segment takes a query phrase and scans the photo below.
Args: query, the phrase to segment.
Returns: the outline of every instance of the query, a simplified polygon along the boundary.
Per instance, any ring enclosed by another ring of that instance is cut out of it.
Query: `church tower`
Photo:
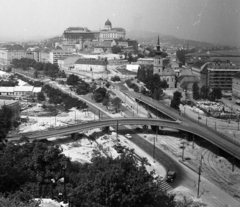
[[[161,75],[163,71],[163,63],[162,52],[160,50],[160,46],[159,35],[158,38],[157,51],[155,52],[154,63],[153,74],[157,73],[157,74]]]

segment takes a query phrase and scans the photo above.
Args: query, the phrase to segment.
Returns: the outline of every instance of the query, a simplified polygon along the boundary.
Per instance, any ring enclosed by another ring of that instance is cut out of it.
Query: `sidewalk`
[[[233,109],[234,112],[237,112],[237,109],[238,111],[239,109],[238,114],[240,110],[240,105],[238,105],[232,101],[225,98],[222,98],[221,101],[227,106]]]

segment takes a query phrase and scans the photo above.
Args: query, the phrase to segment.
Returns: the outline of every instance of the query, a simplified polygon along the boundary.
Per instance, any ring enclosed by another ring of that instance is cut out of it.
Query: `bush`
[[[121,81],[120,77],[119,76],[115,76],[110,79],[115,82],[117,81]]]

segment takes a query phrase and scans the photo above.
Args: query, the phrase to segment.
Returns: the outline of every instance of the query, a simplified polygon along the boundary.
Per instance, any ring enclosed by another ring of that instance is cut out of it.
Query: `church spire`
[[[158,37],[157,50],[158,51],[160,51],[160,46],[159,35]]]

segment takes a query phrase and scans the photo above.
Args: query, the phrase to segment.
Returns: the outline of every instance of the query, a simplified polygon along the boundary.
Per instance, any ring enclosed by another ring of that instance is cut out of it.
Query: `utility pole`
[[[193,138],[192,149],[194,149],[194,140],[195,142],[194,138],[195,140],[194,135],[193,133]]]
[[[184,161],[184,152],[185,146],[185,142],[181,143],[183,144],[182,147],[182,161]]]
[[[101,120],[101,114],[99,109],[99,120]]]
[[[116,129],[117,127],[116,134],[117,139],[118,137],[118,128],[119,124],[117,119],[117,125]]]
[[[152,141],[154,141],[153,150],[153,160],[155,164],[155,145],[157,137],[158,131],[158,125],[156,128],[156,136],[154,136],[154,140]]]
[[[137,104],[137,115],[138,113],[138,102]]]
[[[76,108],[75,110],[75,124],[76,122]]]
[[[199,198],[200,184],[201,180],[201,176],[202,162],[203,156],[201,155],[200,165],[199,168],[199,172],[198,185],[197,198]]]
[[[234,154],[231,156],[233,156],[232,165],[232,172],[234,172],[235,160]]]

